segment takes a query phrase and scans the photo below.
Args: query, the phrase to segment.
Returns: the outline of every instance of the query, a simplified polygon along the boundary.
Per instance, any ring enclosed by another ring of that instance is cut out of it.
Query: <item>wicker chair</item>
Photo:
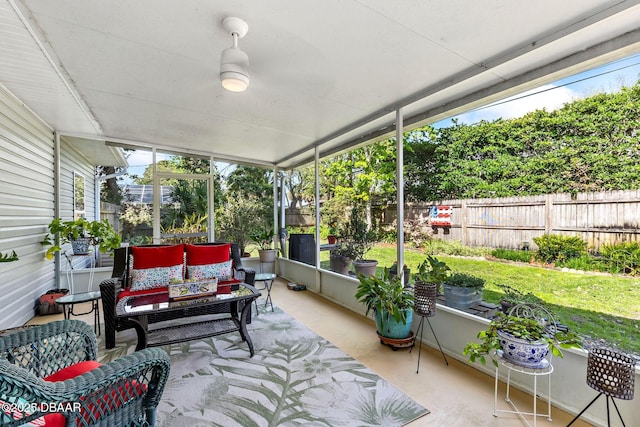
[[[124,247],[114,250],[114,263],[112,273],[112,278],[104,280],[100,283],[100,289],[102,301],[105,326],[105,343],[107,349],[115,347],[115,340],[116,332],[128,329],[133,328],[132,324],[125,320],[118,319],[116,315],[116,308],[117,296],[123,287],[123,283],[128,281],[129,261],[130,263],[129,251],[129,247]],[[242,265],[240,250],[237,244],[231,242],[231,251],[230,256],[233,261],[234,277],[238,275],[242,276],[244,282],[250,285],[254,285],[255,281],[255,270]],[[182,317],[179,311],[164,313],[160,315],[151,315],[147,316],[147,323],[154,323],[176,319]],[[214,243],[203,243],[203,245],[224,244],[219,242]],[[165,245],[147,245],[150,246],[167,246]],[[251,316],[249,316],[249,324]]]
[[[170,369],[170,359],[163,350],[156,348],[139,351],[102,365],[96,363],[97,342],[94,331],[87,323],[77,320],[63,320],[37,326],[20,328],[0,334],[0,399],[4,403],[0,412],[0,426],[15,426],[25,424],[44,416],[47,423],[71,426],[138,426],[155,425],[156,408],[161,398]],[[65,374],[63,378],[45,380],[48,376]],[[79,372],[86,372],[74,377]]]

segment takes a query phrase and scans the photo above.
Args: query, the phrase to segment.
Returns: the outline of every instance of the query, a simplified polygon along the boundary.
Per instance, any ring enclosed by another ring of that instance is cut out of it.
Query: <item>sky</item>
[[[555,82],[514,96],[485,107],[480,108],[454,117],[460,122],[470,124],[484,120],[491,121],[500,118],[506,119],[520,117],[529,112],[543,108],[549,111],[562,107],[565,103],[590,96],[596,93],[617,91],[623,86],[630,86],[636,83],[640,77],[640,54],[636,54]],[[138,151],[128,158],[129,168],[129,174],[142,175],[147,166],[151,161],[151,151]],[[438,128],[451,126],[452,117],[433,124]],[[171,156],[158,153],[158,160],[167,159]],[[225,163],[220,163],[217,168],[221,170],[229,165]]]

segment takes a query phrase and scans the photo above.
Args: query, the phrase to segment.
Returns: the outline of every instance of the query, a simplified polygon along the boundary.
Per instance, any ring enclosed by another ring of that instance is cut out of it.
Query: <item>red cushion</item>
[[[45,381],[54,382],[62,381],[76,377],[103,365],[96,361],[83,361],[67,367],[49,376],[44,378]],[[64,427],[66,424],[66,420],[62,414],[58,413],[51,413],[33,421],[34,425],[46,427]]]
[[[144,269],[162,267],[171,267],[179,264],[183,264],[184,260],[184,244],[178,244],[178,245],[159,247],[131,247],[131,252],[133,256],[133,269]]]
[[[44,378],[45,381],[54,382],[67,380],[83,374],[103,365],[96,361],[83,361],[67,367],[62,369],[55,373]]]
[[[203,265],[226,262],[230,260],[230,243],[225,244],[215,245],[193,245],[187,244],[185,245],[186,251],[186,265]]]
[[[107,394],[103,399],[98,401],[99,411],[94,405],[90,404],[83,416],[84,420],[88,423],[93,419],[99,418],[100,414],[104,413],[107,407],[112,411],[123,404],[122,400],[127,401],[133,398],[141,396],[146,391],[146,384],[141,384],[135,380],[129,380],[124,385],[124,389],[120,386],[118,390],[111,391],[111,397]],[[83,361],[65,368],[43,379],[50,382],[62,381],[76,377],[103,365],[96,361]],[[63,427],[67,424],[63,415],[58,413],[51,413],[34,421],[37,425],[49,427]],[[118,394],[121,398],[116,398]]]

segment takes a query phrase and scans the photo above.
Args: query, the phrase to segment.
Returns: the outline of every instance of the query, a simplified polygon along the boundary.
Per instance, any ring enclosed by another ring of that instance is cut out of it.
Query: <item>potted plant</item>
[[[446,279],[443,285],[446,305],[458,309],[466,309],[481,302],[483,289],[485,284],[485,280],[481,278],[465,273],[455,273]]]
[[[266,228],[258,232],[253,233],[251,237],[254,243],[258,245],[259,249],[258,249],[260,261],[262,263],[270,263],[275,262],[276,257],[278,250],[273,248],[273,244],[274,230]]]
[[[346,275],[349,274],[350,267],[353,259],[358,256],[359,251],[354,241],[349,240],[337,242],[330,254],[330,269],[335,272]]]
[[[403,266],[403,272],[404,282],[405,286],[409,284],[410,280],[410,269],[405,263]],[[397,261],[394,261],[390,269],[390,276],[392,277],[398,275]]]
[[[450,268],[443,262],[432,256],[429,256],[418,265],[418,270],[414,278],[416,283],[425,284],[431,284],[437,287],[438,292],[440,287],[449,276]]]
[[[469,342],[465,347],[463,353],[472,362],[478,361],[485,365],[487,355],[497,351],[502,351],[501,355],[507,360],[520,366],[532,368],[543,367],[546,363],[545,359],[549,352],[556,356],[563,357],[561,348],[578,347],[582,344],[576,333],[565,331],[559,331],[550,315],[546,318],[546,322],[533,318],[499,313],[490,323],[487,329],[478,333],[479,342]],[[493,363],[497,367],[497,362],[494,358]]]
[[[88,245],[97,246],[100,251],[103,252],[120,247],[121,242],[120,237],[111,226],[107,219],[100,221],[90,221],[84,218],[79,218],[75,220],[64,221],[60,218],[55,218],[48,226],[49,232],[41,243],[46,246],[50,246],[46,252],[47,259],[51,259],[55,253],[61,250],[61,245],[71,242],[74,254],[88,253]],[[60,240],[56,242],[55,237],[58,233]]]
[[[373,311],[379,336],[394,339],[405,339],[411,337],[411,326],[413,315],[412,309],[414,300],[413,293],[402,285],[398,277],[390,277],[388,268],[385,268],[383,278],[358,274],[359,285],[355,294],[355,298],[366,306],[365,316]]]
[[[375,275],[378,262],[377,260],[369,259],[364,258],[365,254],[373,247],[373,241],[364,240],[358,241],[356,240],[354,243],[355,254],[355,258],[353,258],[353,264],[356,274],[362,274],[366,276]]]
[[[367,222],[363,220],[363,207],[357,204],[351,209],[349,222],[343,228],[340,234],[343,239],[352,241],[353,251],[354,251],[352,259],[354,268],[356,274],[360,273],[366,276],[375,274],[378,261],[364,258],[365,254],[373,247],[376,236],[375,231],[369,228]]]

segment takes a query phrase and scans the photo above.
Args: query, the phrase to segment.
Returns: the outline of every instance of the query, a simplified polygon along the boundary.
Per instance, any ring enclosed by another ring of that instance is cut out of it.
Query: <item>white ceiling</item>
[[[313,148],[318,144],[324,154],[391,133],[396,109],[402,107],[406,125],[414,127],[640,50],[640,1],[590,0],[547,0],[525,1],[501,0],[401,0],[328,0],[313,2],[309,0],[135,0],[0,0],[0,82],[53,128],[67,135],[154,146],[177,151],[213,155],[219,158],[290,167],[313,158]],[[249,32],[238,44],[250,57],[251,84],[244,94],[223,91],[218,78],[220,53],[232,43],[220,22],[227,16],[239,16],[249,24]]]

